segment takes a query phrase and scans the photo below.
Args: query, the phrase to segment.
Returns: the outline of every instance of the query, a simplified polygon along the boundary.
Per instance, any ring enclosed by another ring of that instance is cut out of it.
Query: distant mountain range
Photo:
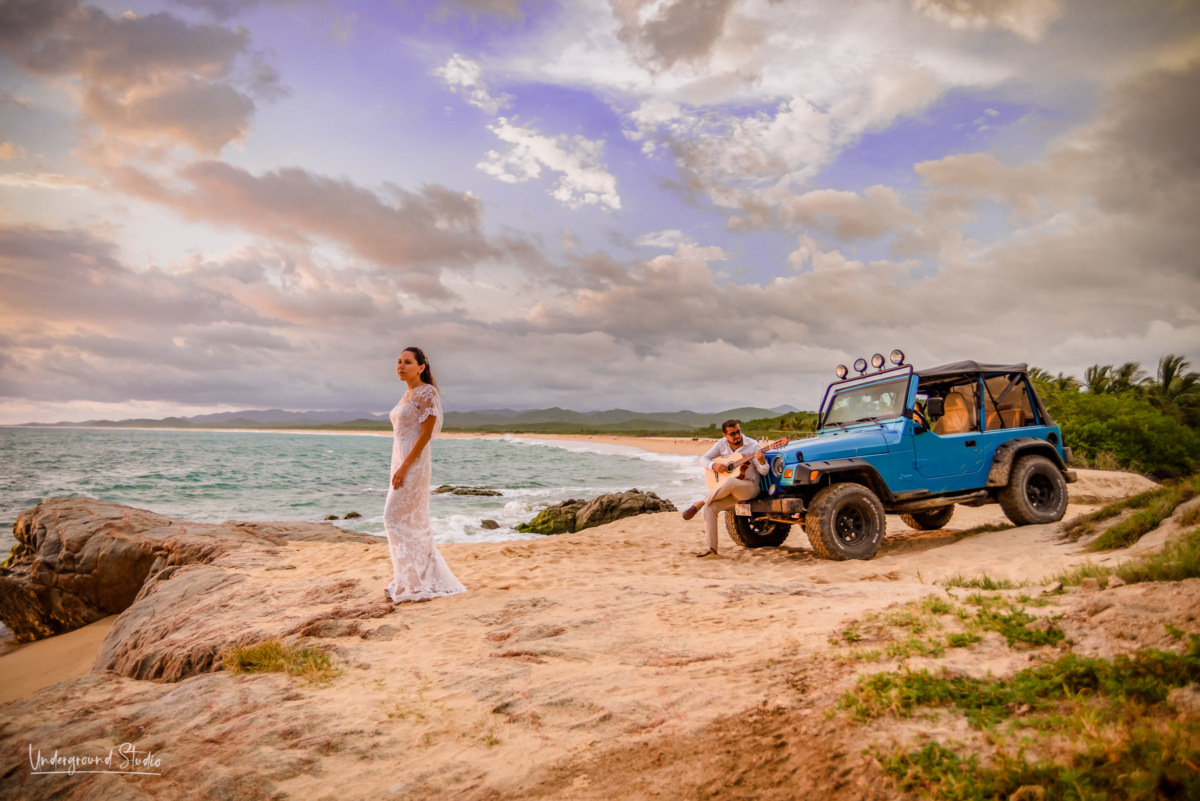
[[[555,407],[537,410],[492,409],[466,412],[448,411],[445,416],[445,429],[566,432],[582,429],[601,431],[638,431],[691,430],[719,424],[729,418],[747,421],[800,411],[794,407],[786,405],[771,409],[747,407],[706,414],[686,410],[666,413],[642,413],[621,409],[584,413]],[[187,417],[172,417],[160,419],[92,420],[80,422],[30,423],[25,425],[52,427],[84,426],[95,427],[124,427],[283,428],[287,427],[365,429],[391,428],[388,416],[364,411],[316,411],[300,412],[273,409],[225,412]]]

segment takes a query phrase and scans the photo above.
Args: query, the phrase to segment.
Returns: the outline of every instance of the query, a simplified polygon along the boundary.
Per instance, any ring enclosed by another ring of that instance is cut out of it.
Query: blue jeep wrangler
[[[893,351],[888,369],[881,354],[873,355],[871,374],[864,359],[855,362],[856,378],[841,364],[820,405],[817,434],[766,454],[771,467],[758,498],[737,505],[726,517],[726,529],[733,540],[747,548],[782,545],[794,524],[802,523],[816,553],[831,560],[870,559],[879,551],[885,532],[885,514],[900,514],[909,526],[922,531],[943,528],[953,516],[955,504],[974,506],[997,503],[1016,526],[1060,521],[1067,506],[1067,485],[1077,478],[1066,466],[1073,456],[1029,379],[1026,364],[1002,365],[966,361],[918,371],[906,364],[903,352]]]

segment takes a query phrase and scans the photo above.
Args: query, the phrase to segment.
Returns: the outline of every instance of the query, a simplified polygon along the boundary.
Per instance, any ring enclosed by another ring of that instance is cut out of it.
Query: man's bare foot
[[[703,552],[694,555],[698,558],[703,558],[712,555],[718,555],[718,552],[715,550],[710,548]]]
[[[694,504],[682,512],[682,517],[685,521],[689,521],[694,518],[698,511],[702,508],[703,504]]]

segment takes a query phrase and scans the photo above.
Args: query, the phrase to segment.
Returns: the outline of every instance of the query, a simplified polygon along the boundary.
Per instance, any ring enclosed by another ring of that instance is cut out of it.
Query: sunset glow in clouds
[[[861,2],[768,2],[764,0],[349,2],[306,0],[191,0],[84,4],[70,0],[0,0],[0,422],[113,419],[251,408],[387,410],[399,394],[392,364],[405,344],[428,351],[451,408],[540,407],[716,410],[742,405],[814,407],[836,364],[901,346],[918,366],[964,359],[1031,362],[1054,372],[1178,353],[1200,358],[1200,3],[1162,0],[865,0]]]

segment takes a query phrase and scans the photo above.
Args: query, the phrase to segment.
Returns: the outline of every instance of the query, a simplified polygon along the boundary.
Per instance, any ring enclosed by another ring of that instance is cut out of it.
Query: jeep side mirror
[[[939,418],[945,415],[945,400],[941,397],[929,397],[926,402],[926,413],[931,418]]]

